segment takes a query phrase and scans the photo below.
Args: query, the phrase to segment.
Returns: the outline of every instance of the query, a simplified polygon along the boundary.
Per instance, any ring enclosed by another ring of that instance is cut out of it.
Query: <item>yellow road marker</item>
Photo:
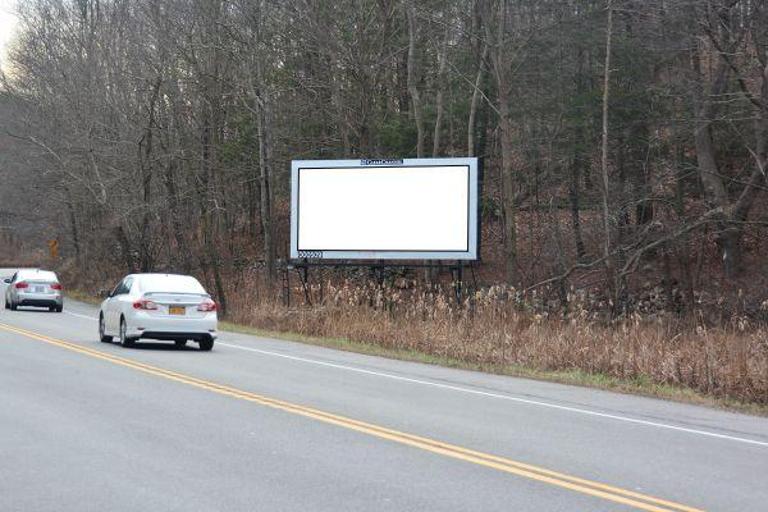
[[[170,380],[227,396],[244,400],[384,439],[448,457],[490,468],[625,505],[641,510],[656,512],[702,512],[700,509],[601,483],[557,472],[536,466],[391,429],[312,408],[276,399],[154,366],[34,332],[0,323],[0,329],[70,350],[75,352]]]

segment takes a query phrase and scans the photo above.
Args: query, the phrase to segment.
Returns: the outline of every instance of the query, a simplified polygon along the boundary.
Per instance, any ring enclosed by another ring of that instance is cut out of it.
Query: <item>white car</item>
[[[4,279],[4,283],[7,285],[5,293],[5,308],[15,310],[20,306],[46,307],[53,312],[61,312],[63,308],[63,290],[58,278],[54,272],[37,269],[24,269],[16,272],[12,277]]]
[[[177,346],[183,347],[188,340],[197,341],[201,350],[208,351],[212,349],[217,335],[217,305],[196,278],[190,276],[170,274],[130,274],[121,281],[101,304],[99,319],[99,337],[102,342],[111,342],[116,336],[124,347],[130,347],[139,339],[167,340],[175,342]]]

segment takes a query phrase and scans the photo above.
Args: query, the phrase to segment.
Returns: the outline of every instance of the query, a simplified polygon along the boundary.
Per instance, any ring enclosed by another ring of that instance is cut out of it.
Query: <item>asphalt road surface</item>
[[[581,388],[382,359],[277,340],[225,333],[210,353],[199,352],[194,344],[182,351],[169,343],[140,343],[133,350],[97,341],[97,308],[69,300],[62,315],[41,310],[0,311],[0,512],[11,511],[415,511],[768,510],[768,419]]]

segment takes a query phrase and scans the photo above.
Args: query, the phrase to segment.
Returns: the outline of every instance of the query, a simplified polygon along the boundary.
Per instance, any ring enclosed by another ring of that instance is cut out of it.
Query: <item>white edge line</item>
[[[65,310],[64,313],[73,316],[80,318],[91,320],[98,320],[98,318],[80,314],[71,312]]]
[[[733,436],[646,420],[588,410],[580,408],[527,399],[452,385],[439,383],[360,368],[295,356],[218,341],[216,344],[229,347],[275,357],[369,375],[460,392],[532,405],[620,421],[721,439],[755,445],[764,447],[768,447],[768,442]],[[69,315],[90,320],[96,320],[98,318],[65,311]]]
[[[677,431],[761,446],[768,447],[768,442],[734,436],[651,421],[600,412],[574,407],[560,405],[501,394],[483,391],[447,384],[439,383],[380,372],[295,356],[218,341],[219,345],[281,358],[292,360],[385,378],[471,394],[500,399],[587,415]]]

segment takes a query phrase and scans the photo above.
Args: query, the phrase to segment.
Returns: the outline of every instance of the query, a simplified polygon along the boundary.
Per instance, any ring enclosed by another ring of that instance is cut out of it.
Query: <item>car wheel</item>
[[[199,347],[201,351],[211,351],[214,345],[214,340],[211,338],[206,338],[204,339],[199,341]]]
[[[124,318],[121,318],[120,325],[120,342],[122,346],[127,348],[135,345],[135,339],[127,336],[127,328],[126,323]]]
[[[57,306],[55,310],[58,314],[59,313],[63,312],[63,305],[61,306]]]
[[[10,307],[11,310],[13,311],[17,311],[18,307],[15,303],[11,302]]]
[[[5,304],[5,309],[10,309],[10,305],[8,301],[6,299]]]
[[[99,337],[101,342],[105,343],[109,343],[113,341],[113,337],[105,334],[105,327],[103,315],[100,315],[99,320]]]
[[[186,347],[187,341],[188,340],[175,340],[175,346],[179,348],[181,348]]]

